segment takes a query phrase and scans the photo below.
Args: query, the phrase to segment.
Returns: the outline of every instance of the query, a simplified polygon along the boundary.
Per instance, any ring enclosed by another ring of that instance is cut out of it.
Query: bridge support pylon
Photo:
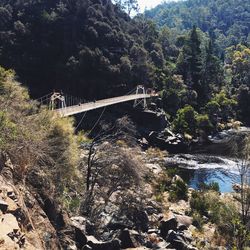
[[[50,110],[54,110],[54,107],[55,109],[57,103],[55,102],[59,101],[59,108],[66,108],[66,104],[64,95],[63,94],[58,92],[54,92],[51,96],[50,99],[49,108]]]
[[[144,99],[139,99],[141,100],[137,99],[135,100],[133,106],[134,107],[138,106],[139,104],[143,106],[144,109],[146,109],[147,105],[146,98],[142,98]],[[142,85],[138,85],[136,89],[136,94],[145,94],[146,96],[146,90],[144,86]]]

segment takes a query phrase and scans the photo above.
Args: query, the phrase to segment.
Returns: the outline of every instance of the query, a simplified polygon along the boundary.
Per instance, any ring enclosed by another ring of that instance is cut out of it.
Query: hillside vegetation
[[[32,95],[38,97],[55,89],[64,91],[69,94],[91,100],[98,98],[125,94],[139,84],[154,88],[161,93],[162,101],[162,106],[175,130],[195,136],[202,130],[207,134],[218,130],[218,126],[224,126],[238,119],[248,126],[250,122],[248,117],[250,89],[249,62],[250,53],[248,41],[249,25],[249,5],[247,1],[216,1],[187,1],[162,5],[143,15],[138,15],[132,19],[122,9],[132,9],[134,2],[118,1],[114,5],[110,0],[42,1],[16,1],[5,0],[0,3],[0,12],[2,17],[0,21],[0,64],[6,68],[12,68],[16,71],[20,81],[29,86]],[[186,129],[187,123],[191,128]],[[189,114],[194,118],[188,118]],[[146,17],[153,19],[149,21]]]
[[[238,0],[220,0],[216,1],[208,0],[186,0],[182,1],[179,1],[175,3],[164,3],[151,10],[146,11],[146,17],[154,20],[161,27],[166,25],[174,31],[180,33],[185,31],[191,29],[193,25],[197,25],[202,31],[211,33],[215,37],[217,42],[221,49],[240,43],[250,43],[250,37],[249,33],[250,29],[250,5],[248,1]]]
[[[7,68],[14,68],[23,83],[29,86],[32,94],[39,97],[50,90],[60,89],[75,96],[79,96],[90,99],[123,93],[132,90],[137,84],[142,83],[152,85],[153,74],[156,67],[163,67],[164,59],[161,46],[158,42],[158,32],[153,23],[142,18],[133,20],[117,6],[109,0],[81,0],[69,1],[65,0],[47,1],[18,1],[6,0],[0,2],[0,32],[0,64]]]

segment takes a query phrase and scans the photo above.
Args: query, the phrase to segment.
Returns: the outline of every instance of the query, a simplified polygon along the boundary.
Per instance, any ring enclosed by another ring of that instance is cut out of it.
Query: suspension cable
[[[97,125],[102,117],[106,109],[106,105],[103,109],[102,113],[101,114],[96,122],[92,128],[87,135],[88,137]]]
[[[78,128],[81,124],[83,120],[87,113],[88,112],[84,112],[84,113],[81,119],[75,129],[76,131]]]

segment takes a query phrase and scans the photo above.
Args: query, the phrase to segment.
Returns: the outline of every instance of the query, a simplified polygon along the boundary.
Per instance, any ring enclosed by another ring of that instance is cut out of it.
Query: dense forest
[[[124,94],[139,84],[154,88],[161,93],[162,101],[162,106],[176,131],[196,135],[199,130],[209,133],[218,129],[218,124],[222,126],[230,121],[239,120],[249,125],[250,80],[249,17],[249,3],[245,1],[202,1],[194,0],[165,4],[143,14],[139,14],[132,19],[128,14],[133,9],[137,9],[136,1],[123,1],[97,0],[82,0],[68,1],[64,0],[48,1],[19,1],[5,0],[0,2],[0,64],[6,68],[13,68],[19,77],[20,81],[29,86],[32,96],[38,97],[55,89],[64,91],[73,95],[92,100],[98,98]],[[150,16],[153,20],[146,18]]]
[[[54,89],[61,89],[77,96],[88,98],[96,98],[102,96],[114,95],[118,92],[125,93],[126,89],[130,90],[139,83],[150,84],[154,69],[158,66],[162,66],[164,62],[161,46],[157,42],[158,33],[153,23],[142,18],[133,20],[117,6],[112,4],[111,0],[83,0],[69,1],[65,0],[47,1],[16,1],[9,0],[0,2],[0,45],[0,63],[5,67],[15,69],[21,80],[29,86],[34,95],[38,96]]]
[[[214,38],[216,38],[221,50],[231,45],[236,45],[239,43],[250,43],[250,38],[249,34],[250,28],[250,5],[248,1],[236,0],[217,0],[219,1],[203,0],[199,1],[195,0],[190,0],[188,1],[181,1],[162,4],[153,9],[146,11],[146,17],[154,20],[161,27],[166,25],[175,32],[179,33],[191,29],[193,25],[197,25],[203,32],[208,32],[212,34]]]

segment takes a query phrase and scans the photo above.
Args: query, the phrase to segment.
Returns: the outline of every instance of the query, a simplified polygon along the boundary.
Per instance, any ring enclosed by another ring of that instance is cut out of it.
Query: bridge
[[[82,103],[82,100],[63,95],[62,93],[56,92],[51,93],[41,98],[40,99],[40,103],[44,104],[44,102],[49,100],[48,104],[50,109],[57,113],[61,117],[65,117],[96,109],[116,104],[130,101],[134,101],[134,108],[141,103],[145,109],[147,104],[145,99],[155,96],[159,96],[155,92],[150,89],[146,90],[142,85],[138,85],[136,89],[135,94],[131,94],[130,92],[123,96],[116,97],[104,99],[96,101],[86,103]]]

